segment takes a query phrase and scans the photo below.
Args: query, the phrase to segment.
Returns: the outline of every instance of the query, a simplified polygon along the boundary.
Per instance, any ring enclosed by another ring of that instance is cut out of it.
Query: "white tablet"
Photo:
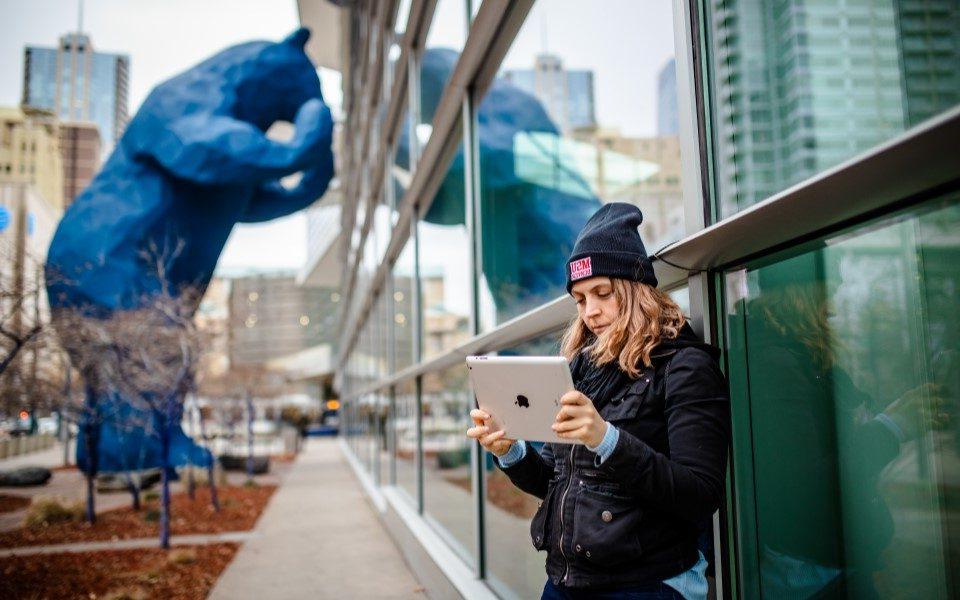
[[[466,358],[471,383],[480,409],[492,416],[491,430],[504,429],[506,438],[561,443],[576,443],[571,440],[559,438],[551,427],[560,408],[560,399],[565,393],[574,389],[568,363],[564,357],[544,356],[511,356],[501,357],[471,356]]]

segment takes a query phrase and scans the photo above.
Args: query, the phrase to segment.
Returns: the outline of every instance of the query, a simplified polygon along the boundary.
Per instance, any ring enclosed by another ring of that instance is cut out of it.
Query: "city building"
[[[223,277],[214,277],[209,283],[193,319],[201,333],[204,350],[198,370],[200,379],[215,379],[223,376],[227,373],[230,363],[229,351],[230,311],[229,307],[231,280]]]
[[[56,118],[44,111],[28,107],[20,108],[0,107],[0,183],[11,183],[29,185],[56,211],[63,211],[64,178],[63,161],[61,157],[60,134],[59,125]]]
[[[956,2],[830,2],[798,6],[788,3],[744,3],[734,6],[717,0],[712,25],[719,52],[713,56],[716,72],[716,95],[728,107],[717,119],[717,130],[722,146],[719,175],[723,181],[722,209],[725,216],[834,165],[957,103],[960,51]]]
[[[130,62],[128,55],[98,52],[94,50],[90,36],[82,33],[69,33],[60,37],[56,47],[27,46],[24,51],[24,67],[23,104],[52,111],[60,120],[91,122],[96,124],[100,132],[102,158],[106,157],[120,138],[128,120],[128,95]]]
[[[960,477],[959,381],[960,199],[960,84],[956,76],[959,5],[951,1],[892,1],[608,3],[601,8],[570,0],[356,2],[340,7],[301,0],[301,21],[323,39],[342,40],[338,48],[310,49],[319,64],[341,64],[345,131],[337,154],[341,199],[334,383],[341,404],[343,449],[388,531],[431,597],[538,598],[545,582],[544,559],[529,538],[530,521],[542,500],[516,490],[485,452],[465,436],[474,402],[463,357],[483,354],[556,355],[560,336],[578,312],[565,290],[565,262],[581,224],[603,203],[618,200],[639,204],[646,215],[644,235],[661,288],[679,303],[697,334],[719,349],[730,391],[732,441],[722,501],[701,532],[714,541],[704,554],[713,567],[709,594],[716,598],[952,597],[960,587],[960,529],[956,515]],[[564,65],[575,65],[596,82],[571,93]],[[639,497],[647,518],[675,507],[670,499]],[[589,111],[572,110],[570,96],[588,99]],[[579,511],[583,492],[573,490],[568,501]]]
[[[594,84],[593,73],[588,70],[573,70],[565,69],[561,57],[551,54],[537,54],[532,69],[506,70],[503,75],[504,79],[539,99],[558,128],[564,132],[571,132],[578,129],[596,127],[594,104]]]
[[[677,106],[676,67],[676,62],[672,57],[664,66],[658,75],[657,100],[657,135],[662,137],[679,135],[679,118]]]
[[[231,366],[255,364],[262,365],[270,360],[289,355],[320,344],[331,344],[336,335],[336,291],[328,288],[314,288],[298,285],[294,273],[255,275],[230,279],[227,322],[229,362]]]
[[[69,207],[76,198],[89,184],[100,168],[101,162],[101,142],[98,128],[95,123],[73,122],[60,122],[60,148],[63,166],[63,194],[64,210]]]

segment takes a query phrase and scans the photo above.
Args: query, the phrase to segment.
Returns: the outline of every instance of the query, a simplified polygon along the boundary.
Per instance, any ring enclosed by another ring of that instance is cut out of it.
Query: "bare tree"
[[[152,246],[143,253],[144,264],[155,274],[156,288],[144,293],[138,302],[139,308],[118,311],[105,315],[92,311],[59,309],[56,315],[56,326],[74,364],[83,375],[85,384],[85,399],[81,408],[85,448],[88,456],[88,519],[95,520],[93,501],[93,480],[98,470],[98,434],[101,424],[108,423],[119,429],[139,430],[158,441],[161,483],[160,545],[169,548],[171,445],[182,415],[184,397],[193,384],[192,375],[202,351],[201,337],[192,319],[200,297],[199,289],[186,287],[173,290],[169,284],[168,268],[184,247],[180,242],[163,248]]]
[[[49,317],[45,309],[43,266],[20,244],[0,246],[0,265],[10,268],[0,269],[0,414],[10,414],[25,410],[30,413],[32,428],[36,427],[38,413],[42,410],[58,410],[61,392],[65,378],[65,359],[55,337],[51,335]]]
[[[242,413],[245,419],[247,446],[247,472],[248,480],[252,481],[254,466],[253,424],[255,417],[254,399],[275,398],[286,390],[285,381],[276,373],[259,364],[232,365],[230,370],[220,378],[206,382],[205,393],[211,397],[228,402],[243,404]]]

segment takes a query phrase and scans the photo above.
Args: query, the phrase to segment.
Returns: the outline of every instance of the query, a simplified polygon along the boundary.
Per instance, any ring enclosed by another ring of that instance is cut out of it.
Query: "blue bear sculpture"
[[[70,309],[104,320],[119,312],[144,308],[160,293],[196,292],[191,314],[211,278],[224,245],[235,223],[266,221],[304,209],[324,193],[333,175],[332,117],[323,100],[316,70],[303,50],[310,31],[301,28],[279,43],[256,41],[231,47],[155,87],[137,112],[104,167],[63,216],[49,248],[47,262],[48,295],[52,310]],[[137,464],[132,455],[153,457],[147,462],[159,461],[155,447],[142,454],[139,443],[157,443],[140,435],[117,436],[117,424],[102,423],[97,470],[124,470],[126,465]],[[173,464],[210,461],[176,426],[169,457]],[[296,131],[289,141],[270,140],[264,132],[276,121],[292,122]],[[159,249],[178,248],[164,257],[164,268],[160,271],[148,258]],[[294,173],[303,174],[296,186],[286,189],[279,180]],[[109,401],[109,392],[98,391],[93,403]],[[83,444],[79,444],[78,461],[85,463]],[[136,405],[132,399],[121,399],[121,404]]]

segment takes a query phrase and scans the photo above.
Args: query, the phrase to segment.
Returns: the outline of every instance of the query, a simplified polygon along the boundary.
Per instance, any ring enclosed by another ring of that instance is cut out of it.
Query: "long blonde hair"
[[[595,336],[578,315],[568,326],[561,343],[561,354],[571,361],[588,344],[596,340],[588,354],[595,365],[604,365],[617,358],[622,370],[635,379],[641,372],[640,362],[645,366],[651,366],[650,353],[663,339],[676,338],[686,320],[679,306],[665,293],[647,284],[611,277],[613,292],[619,306],[619,315],[599,336]]]

